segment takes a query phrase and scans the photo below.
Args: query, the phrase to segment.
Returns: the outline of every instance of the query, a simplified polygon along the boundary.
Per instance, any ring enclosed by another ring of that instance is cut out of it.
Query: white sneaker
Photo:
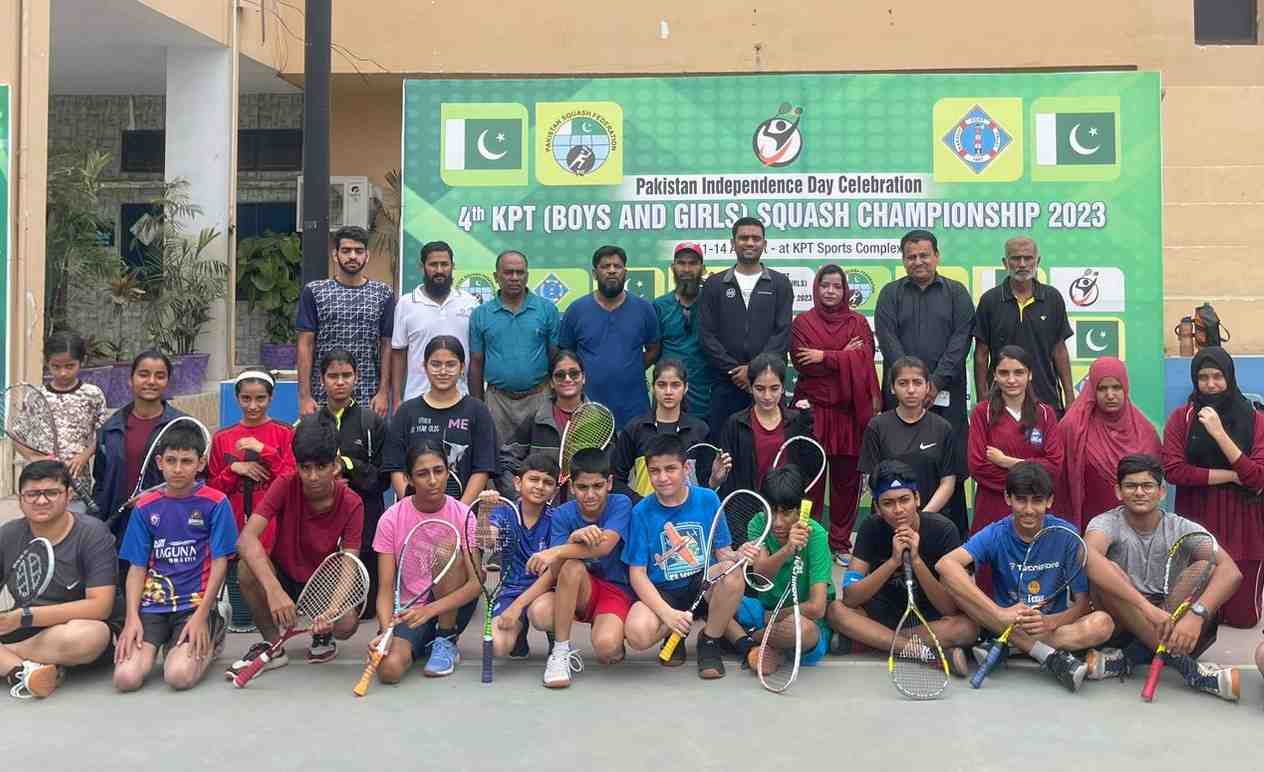
[[[11,696],[18,699],[45,698],[51,695],[60,683],[64,675],[62,669],[55,665],[45,664],[26,660],[21,663],[21,671],[16,674],[17,682],[12,685],[10,691]]]
[[[560,647],[554,647],[547,660],[543,681],[544,686],[548,688],[566,688],[571,684],[571,672],[582,672],[583,668],[582,657],[576,649],[568,647],[564,650]]]

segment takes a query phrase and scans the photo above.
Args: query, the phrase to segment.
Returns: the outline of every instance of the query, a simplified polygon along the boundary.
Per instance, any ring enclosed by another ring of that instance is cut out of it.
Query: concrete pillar
[[[191,200],[203,209],[202,217],[188,224],[192,233],[206,227],[215,228],[221,235],[209,248],[211,255],[226,261],[229,254],[230,225],[235,223],[232,181],[236,173],[232,152],[236,130],[233,124],[232,50],[216,47],[168,48],[166,59],[165,177],[168,182],[180,177],[189,180]],[[221,301],[212,307],[213,318],[199,340],[197,349],[210,355],[206,379],[212,382],[228,377],[230,364],[228,354],[231,335],[225,303]],[[231,303],[232,291],[225,296]]]

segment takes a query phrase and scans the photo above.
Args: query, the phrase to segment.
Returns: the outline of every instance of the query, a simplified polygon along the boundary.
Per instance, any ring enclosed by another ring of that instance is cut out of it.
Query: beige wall
[[[277,14],[286,8],[277,0],[143,0],[137,0],[142,4],[177,21],[225,47],[231,47],[231,15],[233,7],[237,8],[239,31],[239,51],[258,61],[280,71],[287,67],[287,52],[281,45],[286,37],[291,45],[295,42],[293,36],[287,36],[277,20]],[[293,18],[286,20],[295,34],[302,36],[303,23],[296,11],[291,11]],[[289,5],[301,8],[305,3],[301,0],[285,0]],[[302,50],[299,46],[297,67],[302,67]]]

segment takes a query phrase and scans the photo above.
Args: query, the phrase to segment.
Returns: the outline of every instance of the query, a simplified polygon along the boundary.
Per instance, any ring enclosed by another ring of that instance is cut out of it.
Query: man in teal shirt
[[[550,357],[557,349],[561,317],[554,304],[529,290],[527,257],[521,252],[509,249],[497,257],[494,276],[499,287],[497,295],[473,311],[469,326],[470,364],[468,376],[470,395],[483,400],[491,413],[500,442],[507,442],[520,423],[535,415],[538,408],[549,399],[547,384]]]
[[[660,357],[680,360],[685,364],[688,381],[688,390],[685,408],[688,413],[706,420],[709,416],[712,372],[707,363],[700,343],[694,305],[699,295],[705,270],[702,245],[690,242],[682,242],[675,247],[671,269],[675,282],[675,290],[656,299],[653,304],[659,323],[662,347]]]

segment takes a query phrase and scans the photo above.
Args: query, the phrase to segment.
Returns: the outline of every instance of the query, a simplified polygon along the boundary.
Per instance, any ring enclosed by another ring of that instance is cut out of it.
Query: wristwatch
[[[20,623],[20,628],[29,628],[34,626],[33,618],[33,614],[30,606],[21,608]]]
[[[1206,620],[1209,615],[1208,609],[1200,602],[1196,602],[1188,608],[1190,612]]]

